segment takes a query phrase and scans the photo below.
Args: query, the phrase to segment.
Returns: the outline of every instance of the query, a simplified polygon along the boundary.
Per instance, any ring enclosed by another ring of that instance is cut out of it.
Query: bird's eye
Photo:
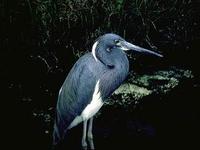
[[[116,40],[114,41],[116,45],[120,44],[120,40]]]

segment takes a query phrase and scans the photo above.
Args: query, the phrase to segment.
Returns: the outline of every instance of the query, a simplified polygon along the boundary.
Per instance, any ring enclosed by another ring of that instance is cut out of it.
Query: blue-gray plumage
[[[129,67],[129,63],[126,55],[124,51],[127,50],[134,50],[138,51],[153,54],[162,57],[162,55],[139,47],[127,42],[119,36],[115,34],[106,34],[97,39],[97,40],[93,46],[92,51],[82,56],[75,64],[69,73],[60,90],[57,103],[55,120],[53,136],[53,141],[54,145],[62,141],[68,130],[83,121],[84,123],[84,129],[82,143],[83,148],[87,149],[87,144],[85,140],[85,134],[87,127],[87,120],[91,120],[90,125],[91,125],[88,129],[88,135],[90,147],[92,149],[94,149],[94,145],[92,139],[92,119],[91,119],[101,107],[106,99],[117,89],[128,75]]]

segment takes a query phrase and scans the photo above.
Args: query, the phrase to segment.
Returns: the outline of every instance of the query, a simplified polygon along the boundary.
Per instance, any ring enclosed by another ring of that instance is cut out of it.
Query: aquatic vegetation
[[[125,107],[132,107],[137,104],[141,101],[143,97],[153,94],[157,94],[161,95],[171,91],[182,81],[186,79],[190,79],[194,77],[191,71],[189,70],[180,69],[175,67],[172,67],[167,70],[162,70],[149,74],[140,75],[132,76],[128,81],[130,82],[125,83],[118,88],[113,94],[113,96],[106,102],[106,106],[107,105],[118,107],[118,106]]]

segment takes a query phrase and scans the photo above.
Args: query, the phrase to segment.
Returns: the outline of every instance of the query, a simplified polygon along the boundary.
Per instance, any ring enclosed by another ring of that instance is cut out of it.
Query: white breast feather
[[[99,79],[96,84],[92,99],[91,103],[87,105],[85,109],[82,111],[81,115],[76,117],[69,126],[68,129],[69,129],[77,125],[83,121],[87,120],[94,116],[99,110],[102,107],[103,103],[101,96],[101,94],[99,90],[99,81],[100,83]]]

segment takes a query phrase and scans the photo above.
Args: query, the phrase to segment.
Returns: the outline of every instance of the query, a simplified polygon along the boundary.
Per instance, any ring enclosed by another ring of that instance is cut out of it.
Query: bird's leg
[[[86,135],[87,125],[87,121],[86,119],[83,123],[83,131],[82,142],[82,146],[83,150],[87,150],[87,146]]]
[[[93,116],[89,121],[89,125],[87,135],[88,140],[90,147],[91,150],[92,150],[96,149],[94,147],[93,136],[92,132],[93,120]]]

